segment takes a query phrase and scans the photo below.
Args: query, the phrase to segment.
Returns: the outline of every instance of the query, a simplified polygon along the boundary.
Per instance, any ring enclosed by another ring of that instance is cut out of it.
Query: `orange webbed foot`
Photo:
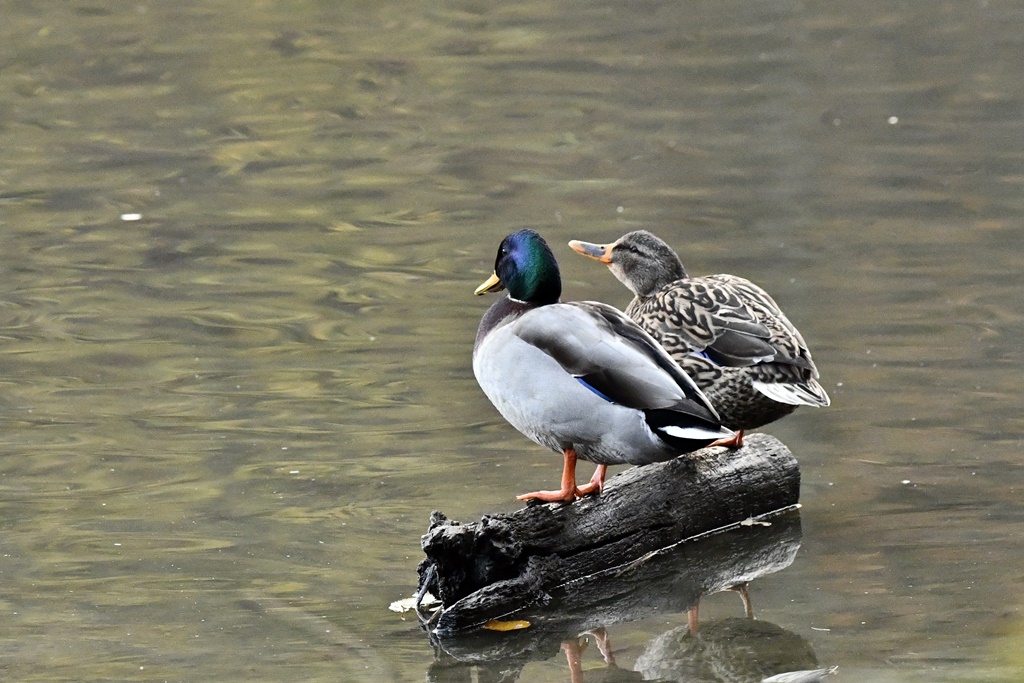
[[[577,497],[581,497],[595,493],[599,493],[603,491],[604,482],[607,470],[607,465],[598,465],[589,483],[580,487],[576,487],[576,493]]]
[[[576,497],[576,492],[575,487],[569,490],[549,491],[538,491],[519,495],[515,498],[520,501],[537,500],[544,502],[573,502]]]
[[[597,471],[590,482],[581,489],[575,485],[575,471],[577,456],[574,448],[568,448],[563,451],[564,459],[560,491],[538,491],[517,496],[517,500],[539,500],[543,502],[573,502],[576,498],[592,491],[592,487],[597,481],[598,491],[603,482],[603,465],[598,468],[602,473],[599,479]]]
[[[744,430],[737,430],[733,436],[717,440],[709,446],[719,446],[734,449],[741,448],[744,444]]]

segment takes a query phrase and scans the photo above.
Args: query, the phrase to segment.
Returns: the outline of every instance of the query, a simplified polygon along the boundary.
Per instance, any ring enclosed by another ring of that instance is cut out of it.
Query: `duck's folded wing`
[[[679,410],[717,423],[717,415],[704,395],[652,337],[617,309],[597,302],[577,302],[570,304],[555,304],[536,309],[516,322],[514,328],[516,335],[555,359],[567,373],[577,378],[612,402],[639,410],[666,409]]]
[[[736,292],[746,301],[762,325],[769,330],[770,335],[769,342],[776,351],[774,362],[802,368],[810,371],[812,377],[817,378],[818,374],[805,341],[798,329],[794,326],[775,301],[765,290],[749,280],[738,276],[726,274],[716,274],[705,279],[717,281]]]
[[[721,365],[739,367],[770,361],[777,352],[770,343],[771,331],[760,321],[755,313],[728,283],[702,278],[677,281],[656,294],[650,310],[655,314],[645,316],[645,323],[656,327],[659,333],[686,336],[686,344],[691,350],[706,353],[712,360]]]

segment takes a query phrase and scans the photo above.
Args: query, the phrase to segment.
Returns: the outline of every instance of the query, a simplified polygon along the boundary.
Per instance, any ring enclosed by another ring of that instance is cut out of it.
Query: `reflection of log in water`
[[[420,564],[421,589],[428,589],[443,602],[436,629],[440,635],[470,629],[492,619],[504,617],[523,608],[548,602],[555,592],[607,594],[606,577],[628,571],[651,554],[686,539],[729,528],[747,519],[790,508],[798,503],[800,476],[795,458],[781,442],[766,434],[751,434],[740,450],[708,449],[672,461],[630,469],[610,481],[602,494],[567,505],[534,505],[510,514],[485,517],[479,522],[465,525],[447,520],[442,513],[433,513],[430,527],[422,542],[427,559]]]
[[[784,569],[794,560],[800,543],[800,520],[795,511],[772,518],[770,526],[742,527],[681,544],[644,562],[588,580],[570,583],[552,591],[548,605],[528,609],[516,615],[532,624],[527,629],[499,634],[483,631],[460,634],[430,632],[438,655],[427,676],[430,681],[493,681],[514,681],[528,661],[557,657],[564,643],[576,641],[578,634],[618,623],[660,615],[684,613],[696,604],[701,596]],[[806,668],[802,659],[793,666],[786,670]]]

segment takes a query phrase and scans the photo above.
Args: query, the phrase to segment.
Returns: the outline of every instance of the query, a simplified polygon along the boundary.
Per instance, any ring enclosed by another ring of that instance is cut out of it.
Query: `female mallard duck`
[[[711,400],[726,426],[737,431],[733,446],[742,445],[743,430],[760,427],[791,413],[798,406],[829,406],[830,398],[817,380],[819,375],[802,336],[764,289],[743,278],[726,274],[689,278],[676,252],[657,236],[642,230],[628,233],[610,244],[600,245],[572,240],[568,245],[579,253],[608,265],[613,274],[635,294],[625,313],[659,341]]]
[[[533,230],[521,230],[506,237],[499,247],[493,275],[476,289],[477,294],[507,289],[509,294],[493,304],[481,319],[473,352],[473,372],[486,395],[506,420],[536,443],[563,454],[565,462],[559,491],[540,491],[518,496],[518,500],[569,501],[601,490],[608,464],[646,464],[667,460],[730,436],[704,395],[652,337],[617,309],[597,302],[559,303],[561,284],[557,261],[545,241]],[[574,477],[577,457],[599,464],[589,484],[577,488]]]

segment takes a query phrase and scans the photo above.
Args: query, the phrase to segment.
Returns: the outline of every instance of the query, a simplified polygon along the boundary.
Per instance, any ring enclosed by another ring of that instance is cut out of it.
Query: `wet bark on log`
[[[793,454],[778,440],[766,434],[749,434],[742,449],[710,448],[664,463],[632,468],[609,480],[602,494],[567,504],[534,504],[510,514],[486,516],[479,522],[464,524],[448,520],[441,512],[432,512],[430,527],[421,544],[427,558],[420,564],[420,590],[427,589],[443,602],[436,629],[440,634],[466,630],[530,606],[548,602],[552,590],[584,578],[599,580],[599,574],[616,571],[656,550],[797,505],[799,498],[800,472]]]

